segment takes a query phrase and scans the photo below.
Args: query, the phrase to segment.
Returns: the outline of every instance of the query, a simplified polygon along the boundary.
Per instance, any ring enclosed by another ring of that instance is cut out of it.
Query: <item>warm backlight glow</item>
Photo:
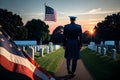
[[[92,28],[90,31],[91,35],[92,34],[94,33]]]

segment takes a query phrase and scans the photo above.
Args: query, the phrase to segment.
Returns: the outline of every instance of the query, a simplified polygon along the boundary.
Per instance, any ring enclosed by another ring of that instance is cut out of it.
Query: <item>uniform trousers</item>
[[[77,59],[66,59],[67,67],[68,73],[74,74],[74,73],[76,69],[77,63]],[[71,69],[70,67],[71,65]]]

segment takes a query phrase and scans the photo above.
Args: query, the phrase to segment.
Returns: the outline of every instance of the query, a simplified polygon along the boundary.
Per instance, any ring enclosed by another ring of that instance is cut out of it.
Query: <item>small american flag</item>
[[[0,30],[0,68],[2,65],[2,67],[11,72],[18,73],[28,76],[30,79],[31,80],[55,80],[47,71],[40,67],[40,65],[39,65],[29,56],[17,46],[9,36],[1,29]],[[8,74],[1,76],[4,77],[4,78],[8,76],[6,75],[10,75]],[[1,74],[5,72],[0,71],[0,75]],[[25,79],[20,79],[23,80]]]
[[[45,6],[45,21],[52,21],[56,22],[56,11],[52,8],[46,5]]]

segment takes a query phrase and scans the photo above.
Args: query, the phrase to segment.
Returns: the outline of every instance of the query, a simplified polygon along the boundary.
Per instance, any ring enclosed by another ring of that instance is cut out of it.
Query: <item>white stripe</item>
[[[33,72],[35,70],[35,66],[29,62],[27,58],[24,58],[13,54],[9,52],[5,49],[2,47],[0,47],[0,55],[2,55],[8,59],[10,61],[14,63],[16,63],[24,66],[28,68]]]
[[[50,21],[48,20],[55,21],[56,19],[56,18],[54,14],[46,14],[45,17],[46,22],[47,20]]]
[[[5,49],[2,47],[0,47],[0,55],[4,56],[5,57],[10,61],[14,63],[16,63],[24,66],[28,68],[29,70],[30,68],[30,72],[31,71],[37,75],[39,77],[43,79],[49,80],[48,79],[48,77],[42,72],[33,65],[27,58],[23,58],[19,56],[13,54],[9,52]]]

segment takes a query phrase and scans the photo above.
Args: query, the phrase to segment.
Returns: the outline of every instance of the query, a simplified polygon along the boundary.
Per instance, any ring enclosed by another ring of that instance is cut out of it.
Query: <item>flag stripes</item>
[[[1,66],[8,70],[8,71],[15,72],[26,75],[27,76],[33,80],[55,80],[53,77],[42,68],[31,58],[24,52],[21,50],[20,49],[8,36],[4,31],[0,29],[0,66]]]
[[[45,21],[55,21],[56,23],[56,11],[54,9],[50,7],[45,5]]]

